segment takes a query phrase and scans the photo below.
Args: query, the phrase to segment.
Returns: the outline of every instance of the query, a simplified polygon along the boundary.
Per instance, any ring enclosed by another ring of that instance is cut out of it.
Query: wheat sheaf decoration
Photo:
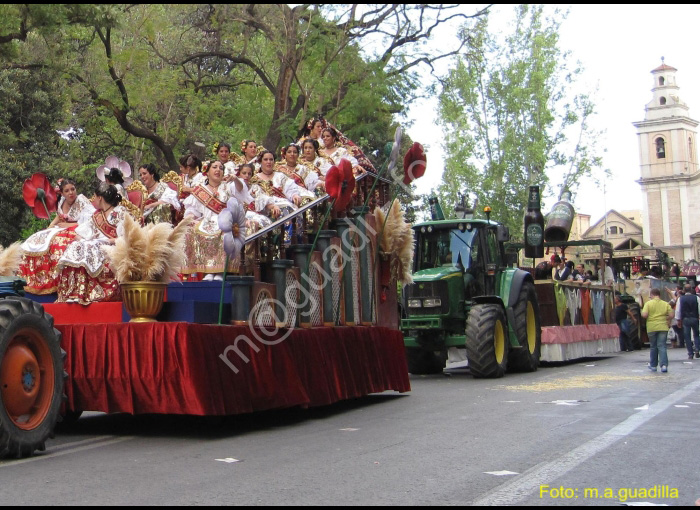
[[[8,277],[13,276],[17,273],[21,260],[22,254],[22,250],[19,242],[15,242],[4,249],[0,244],[0,276],[4,276]]]
[[[396,278],[403,284],[413,283],[411,271],[414,253],[415,241],[411,225],[404,220],[404,214],[398,201],[394,201],[388,215],[379,207],[375,208],[376,224],[380,230],[378,234],[379,247],[382,252],[390,255],[391,259],[392,278]]]
[[[109,259],[111,268],[120,283],[140,281],[148,281],[161,282],[180,281],[178,273],[184,262],[185,235],[192,221],[191,218],[186,218],[175,227],[168,223],[149,224],[142,227],[127,214],[124,221],[124,235],[116,239],[114,246],[104,246],[103,249]]]

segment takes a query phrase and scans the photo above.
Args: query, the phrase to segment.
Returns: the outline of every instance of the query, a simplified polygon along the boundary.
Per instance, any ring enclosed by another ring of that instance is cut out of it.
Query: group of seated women
[[[239,200],[246,212],[247,234],[269,225],[275,220],[293,212],[300,206],[325,193],[325,176],[329,169],[343,158],[350,160],[356,173],[365,172],[348,148],[339,145],[339,135],[333,127],[322,129],[321,122],[313,119],[298,144],[289,144],[280,151],[281,160],[277,162],[274,153],[257,145],[255,141],[245,140],[241,143],[240,154],[233,154],[229,143],[219,143],[215,148],[216,160],[203,162],[191,153],[180,158],[180,194],[162,181],[155,165],[148,163],[138,169],[138,178],[146,189],[146,198],[140,211],[142,223],[178,222],[185,218],[192,220],[186,239],[185,265],[178,271],[183,275],[202,274],[205,281],[222,280],[222,273],[235,269],[235,261],[229,261],[228,268],[217,217],[231,197]],[[97,175],[102,180],[95,191],[95,197],[92,201],[77,193],[75,182],[70,179],[62,179],[59,185],[60,198],[57,215],[49,227],[30,236],[22,245],[23,253],[20,274],[27,282],[26,291],[36,294],[57,293],[57,301],[87,304],[94,301],[119,300],[120,291],[101,246],[114,240],[123,233],[123,222],[129,205],[124,176],[118,168]]]

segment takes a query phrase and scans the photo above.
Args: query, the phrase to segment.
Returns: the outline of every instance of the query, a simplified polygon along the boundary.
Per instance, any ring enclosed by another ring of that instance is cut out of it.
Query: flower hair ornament
[[[220,144],[218,143],[220,142],[215,142],[213,146],[213,150],[212,152],[215,158],[218,156],[218,152]]]
[[[121,171],[124,182],[124,188],[133,182],[133,178],[131,177],[132,171],[128,162],[120,160],[117,156],[110,156],[106,158],[105,163],[96,169],[96,176],[100,181],[105,182],[105,176],[110,172],[113,167]]]

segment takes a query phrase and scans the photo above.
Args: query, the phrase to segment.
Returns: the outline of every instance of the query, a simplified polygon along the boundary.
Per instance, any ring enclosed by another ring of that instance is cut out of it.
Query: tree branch
[[[244,57],[234,57],[234,56],[224,52],[200,52],[189,56],[179,62],[180,67],[188,63],[199,58],[207,58],[211,57],[218,58],[230,61],[234,63],[246,65],[252,69],[261,79],[265,85],[272,93],[274,96],[276,89],[275,85],[270,80],[262,69],[251,60]]]

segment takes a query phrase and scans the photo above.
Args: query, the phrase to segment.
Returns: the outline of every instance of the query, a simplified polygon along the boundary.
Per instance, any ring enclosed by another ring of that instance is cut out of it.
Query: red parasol
[[[423,176],[426,168],[426,157],[423,146],[419,142],[415,142],[406,154],[404,158],[404,184],[408,185],[415,180]]]
[[[352,165],[347,159],[342,159],[337,166],[333,166],[327,171],[325,183],[327,193],[334,199],[334,211],[341,211],[345,209],[351,200],[355,185],[355,179],[352,170]]]
[[[57,196],[46,175],[42,173],[35,173],[30,178],[26,179],[23,185],[23,197],[26,204],[30,207],[37,218],[45,219],[49,219],[51,212],[55,212],[57,208]]]

